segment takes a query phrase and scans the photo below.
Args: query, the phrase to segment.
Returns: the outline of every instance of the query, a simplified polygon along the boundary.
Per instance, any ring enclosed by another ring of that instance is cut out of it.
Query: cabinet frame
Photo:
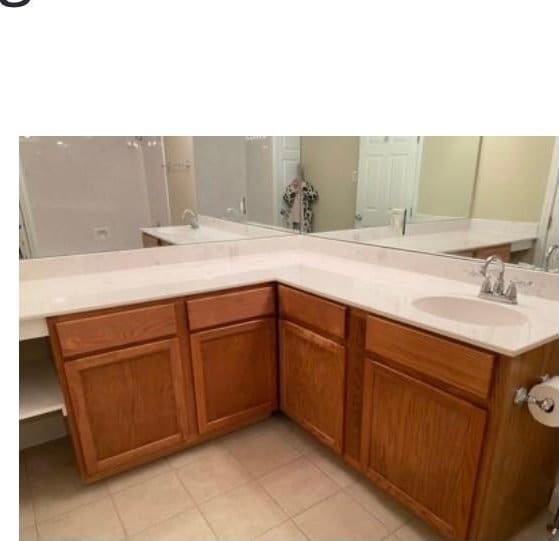
[[[87,356],[65,363],[64,370],[67,381],[70,400],[76,420],[76,436],[83,454],[84,466],[88,475],[94,475],[132,463],[144,457],[154,455],[167,449],[172,449],[179,446],[188,440],[190,432],[187,413],[184,379],[178,339],[174,338],[124,348],[110,352]],[[88,418],[86,398],[82,392],[81,373],[84,370],[127,361],[137,356],[157,352],[169,352],[169,360],[172,377],[178,428],[178,432],[156,441],[151,442],[108,458],[98,459],[95,450],[95,441],[92,429]]]
[[[363,388],[363,399],[361,459],[362,469],[366,476],[389,494],[403,503],[419,516],[450,538],[465,539],[467,534],[474,502],[485,437],[486,421],[487,413],[484,409],[456,396],[383,364],[381,358],[369,357],[365,360]],[[464,453],[468,460],[463,471],[469,486],[463,486],[463,494],[449,509],[453,518],[449,521],[443,519],[427,506],[410,495],[379,472],[370,464],[371,445],[375,436],[372,432],[372,424],[373,410],[384,405],[375,404],[375,380],[377,375],[400,380],[402,384],[423,391],[440,404],[448,404],[450,410],[461,411],[469,420],[467,446]]]
[[[203,434],[237,426],[266,416],[277,408],[277,340],[275,318],[265,318],[240,323],[236,323],[191,334],[191,352],[197,410],[198,425],[200,434]],[[202,349],[204,341],[209,338],[213,339],[237,335],[241,332],[248,332],[252,330],[267,328],[270,333],[271,341],[269,353],[272,364],[268,381],[268,395],[272,398],[268,401],[240,412],[235,413],[219,419],[210,420],[206,406],[207,400],[205,385],[204,360]]]
[[[345,396],[346,364],[346,350],[344,346],[339,343],[316,332],[287,320],[280,320],[280,397],[280,409],[296,421],[324,444],[341,454],[343,447],[344,430]],[[288,406],[287,393],[287,386],[285,383],[287,379],[287,367],[284,358],[285,353],[284,336],[286,332],[292,332],[304,340],[312,343],[318,347],[327,350],[333,354],[341,357],[343,361],[343,377],[341,381],[342,392],[340,399],[340,408],[341,406],[339,427],[334,435],[329,435]]]

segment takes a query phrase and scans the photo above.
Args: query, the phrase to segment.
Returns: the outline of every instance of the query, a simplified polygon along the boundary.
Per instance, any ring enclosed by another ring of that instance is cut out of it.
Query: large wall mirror
[[[403,249],[481,258],[496,254],[509,263],[515,263],[531,268],[558,270],[557,253],[551,248],[559,242],[559,225],[557,183],[557,141],[555,137],[407,136],[364,136],[360,137],[302,137],[302,167],[305,179],[318,192],[312,227],[313,233],[330,238]]]
[[[299,232],[300,226],[294,197],[284,197],[289,184],[298,177],[300,162],[300,137],[180,137],[125,136],[121,137],[20,137],[20,258],[32,258],[162,246],[282,236]]]
[[[279,236],[302,232],[345,241],[474,258],[498,253],[505,261],[537,269],[558,270],[558,252],[552,248],[559,243],[559,208],[557,186],[558,143],[556,137],[446,136],[186,136],[182,137],[124,136],[120,137],[20,137],[20,257],[29,258],[159,246]]]

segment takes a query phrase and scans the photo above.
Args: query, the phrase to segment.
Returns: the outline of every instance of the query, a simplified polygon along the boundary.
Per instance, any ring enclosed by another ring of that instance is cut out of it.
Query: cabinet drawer
[[[67,320],[59,321],[55,324],[57,334],[59,338],[62,355],[68,357],[145,341],[176,334],[177,330],[174,305],[170,303],[161,305],[117,311],[112,313],[104,313],[99,315],[81,316]]]
[[[273,286],[266,286],[257,288],[213,295],[187,301],[187,307],[190,330],[192,331],[259,317],[272,315],[276,312]]]
[[[279,293],[280,313],[282,317],[286,318],[310,327],[318,331],[343,340],[345,336],[345,318],[346,308],[343,306],[316,296],[283,286],[279,286]]]
[[[366,350],[392,361],[402,367],[410,369],[417,374],[422,374],[430,378],[485,400],[489,393],[494,355],[396,323],[375,317],[370,315],[367,320]]]

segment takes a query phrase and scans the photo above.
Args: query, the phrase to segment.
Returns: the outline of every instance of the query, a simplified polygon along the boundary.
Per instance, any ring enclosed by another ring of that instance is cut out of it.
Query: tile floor
[[[254,426],[104,481],[87,486],[81,483],[75,471],[69,441],[62,439],[22,452],[20,463],[20,540],[31,541],[96,540],[197,541],[221,539],[275,541],[367,540],[408,541],[441,539],[437,534],[417,520],[401,506],[382,494],[352,471],[334,455],[321,447],[293,423],[280,414]],[[546,539],[541,527],[544,516],[518,536],[518,541]]]

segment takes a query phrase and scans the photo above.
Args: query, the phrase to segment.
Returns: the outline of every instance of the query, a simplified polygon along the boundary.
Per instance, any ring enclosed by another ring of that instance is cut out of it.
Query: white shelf
[[[20,362],[20,394],[19,399],[20,421],[46,414],[58,411],[64,411],[64,402],[54,367],[50,359],[32,359]]]

